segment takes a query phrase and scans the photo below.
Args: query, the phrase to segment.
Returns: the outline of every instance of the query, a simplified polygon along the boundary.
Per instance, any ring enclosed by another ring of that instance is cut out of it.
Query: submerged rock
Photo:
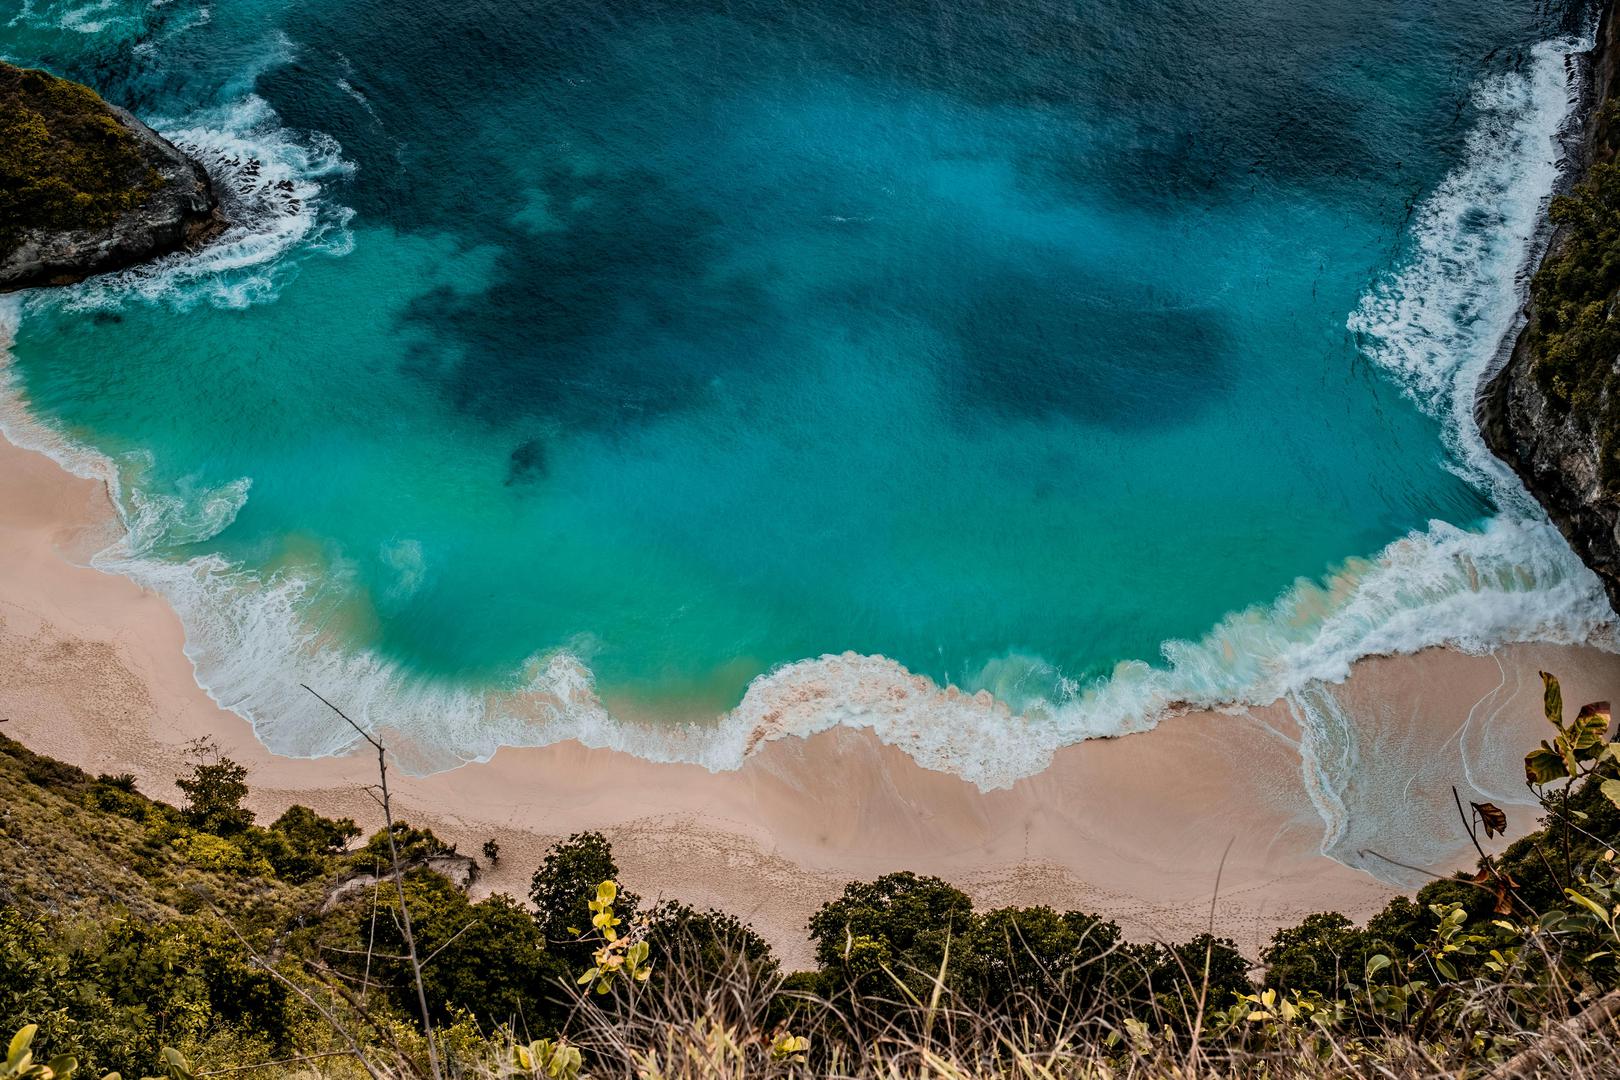
[[[1587,119],[1579,147],[1574,148],[1573,196],[1554,206],[1553,220],[1559,223],[1532,288],[1528,317],[1506,364],[1484,387],[1476,409],[1483,436],[1493,452],[1511,466],[1581,558],[1602,580],[1612,605],[1620,612],[1620,308],[1620,282],[1611,269],[1620,253],[1613,228],[1620,223],[1620,208],[1612,207],[1611,190],[1620,185],[1615,159],[1620,133],[1620,46],[1612,4],[1606,4],[1589,64]]]
[[[43,72],[0,63],[0,291],[76,282],[90,276],[123,268],[209,240],[224,227],[216,196],[204,169],[127,111],[106,102],[88,88]]]

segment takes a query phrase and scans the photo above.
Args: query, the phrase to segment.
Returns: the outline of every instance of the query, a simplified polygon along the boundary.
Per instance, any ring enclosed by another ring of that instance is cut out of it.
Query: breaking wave
[[[111,461],[72,443],[28,415],[23,390],[2,352],[22,310],[15,299],[0,307],[0,429],[12,442],[48,453],[74,473],[107,482],[127,534],[92,562],[161,593],[181,616],[198,681],[215,701],[250,720],[263,741],[277,753],[308,756],[342,752],[354,737],[299,685],[338,690],[355,719],[388,732],[408,769],[427,771],[487,757],[504,745],[540,745],[569,738],[654,759],[733,769],[763,741],[844,726],[867,728],[922,763],[991,790],[1042,770],[1064,744],[1146,730],[1172,709],[1302,702],[1347,676],[1356,659],[1444,645],[1479,653],[1508,642],[1593,642],[1620,649],[1600,585],[1480,440],[1470,416],[1477,383],[1515,326],[1525,269],[1536,253],[1542,206],[1559,176],[1557,139],[1576,98],[1566,63],[1581,43],[1562,39],[1539,46],[1523,70],[1483,80],[1473,100],[1480,117],[1461,163],[1418,210],[1399,266],[1371,288],[1348,322],[1362,352],[1443,423],[1454,469],[1491,495],[1501,511],[1476,530],[1436,521],[1319,581],[1299,581],[1279,600],[1230,615],[1200,640],[1167,642],[1161,663],[1121,662],[1109,676],[1017,713],[988,693],[939,685],[883,657],[844,653],[789,663],[754,680],[736,709],[708,724],[652,726],[621,722],[603,707],[586,664],[563,649],[534,655],[507,691],[475,692],[428,682],[385,657],[339,641],[345,580],[341,566],[259,575],[212,554],[178,562],[155,554],[171,544],[204,540],[228,526],[250,495],[251,478],[182,499],[142,495],[139,460]],[[294,250],[347,251],[348,213],[325,198],[321,181],[348,169],[335,141],[286,133],[262,99],[248,97],[229,108],[164,126],[170,137],[209,165],[237,224],[207,250],[76,287],[64,302],[92,308],[133,296],[183,306],[200,302],[238,306],[270,300]],[[1352,769],[1357,756],[1334,724],[1306,722],[1306,748],[1330,841],[1335,842],[1334,761]],[[997,669],[1042,663],[1011,655]]]

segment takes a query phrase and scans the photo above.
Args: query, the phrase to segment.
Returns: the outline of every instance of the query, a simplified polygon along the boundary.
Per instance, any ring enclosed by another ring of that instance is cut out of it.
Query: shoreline
[[[804,920],[848,881],[903,869],[939,875],[966,889],[980,905],[1041,903],[1114,917],[1131,937],[1184,939],[1213,925],[1252,957],[1277,927],[1329,908],[1362,920],[1403,889],[1321,853],[1331,819],[1335,854],[1369,868],[1385,857],[1447,873],[1471,862],[1449,787],[1505,803],[1523,798],[1521,755],[1541,737],[1538,667],[1558,673],[1571,703],[1620,696],[1620,657],[1585,646],[1510,646],[1482,658],[1444,649],[1359,661],[1346,685],[1323,690],[1325,709],[1303,710],[1304,703],[1169,715],[1149,732],[1064,746],[1045,771],[988,793],[953,775],[927,770],[865,729],[768,740],[732,772],[652,762],[571,742],[499,751],[487,762],[395,781],[400,815],[475,854],[487,837],[500,840],[501,865],[486,869],[474,892],[523,895],[547,844],[573,832],[599,828],[613,841],[625,883],[645,896],[721,908],[753,923],[789,967],[809,961]],[[284,758],[265,751],[245,721],[214,703],[194,680],[179,620],[162,598],[125,579],[81,565],[119,531],[103,484],[71,475],[43,455],[0,442],[0,692],[4,732],[33,749],[97,772],[133,772],[146,793],[171,801],[185,743],[205,735],[249,769],[250,804],[264,822],[295,801],[375,827],[379,813],[363,791],[373,764],[363,757]],[[1528,810],[1507,806],[1516,835],[1534,824]],[[1326,714],[1349,722],[1346,733],[1323,726]]]

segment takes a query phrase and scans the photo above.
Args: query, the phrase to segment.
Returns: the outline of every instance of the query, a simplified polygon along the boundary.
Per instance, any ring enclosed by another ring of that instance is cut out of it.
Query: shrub
[[[433,857],[455,853],[455,847],[442,841],[428,828],[417,829],[402,821],[395,821],[392,827],[394,846],[402,865],[417,864]],[[365,845],[355,851],[350,857],[351,864],[361,871],[370,872],[379,867],[387,868],[392,864],[388,830],[384,829],[373,834]]]
[[[279,877],[290,882],[301,883],[330,873],[335,858],[345,853],[349,842],[360,835],[360,830],[350,818],[329,819],[304,806],[294,805],[282,814],[267,830],[259,831],[258,847]]]
[[[530,899],[535,909],[534,917],[548,948],[573,968],[589,967],[593,946],[580,940],[591,925],[591,914],[588,905],[601,881],[618,879],[618,868],[606,837],[597,831],[573,835],[550,848],[531,879]],[[626,923],[633,919],[639,906],[639,897],[622,890],[617,897],[616,909]]]
[[[219,754],[217,746],[210,740],[199,739],[189,748],[193,763],[190,773],[178,779],[175,784],[188,797],[181,814],[192,828],[224,837],[236,835],[246,830],[253,822],[253,814],[243,805],[248,793],[246,768]]]
[[[137,140],[110,112],[93,90],[42,72],[0,63],[0,257],[7,256],[20,240],[25,226],[53,230],[87,228],[106,225],[147,199],[162,186],[162,178],[147,165]]]
[[[405,874],[404,883],[419,955],[433,960],[423,964],[423,980],[435,1024],[452,1022],[461,1011],[490,1026],[506,1025],[544,1032],[555,1031],[562,1018],[563,984],[572,982],[570,969],[548,951],[534,918],[510,897],[498,894],[475,904],[444,876],[419,866]],[[417,1004],[398,913],[398,900],[391,885],[384,885],[374,894],[380,910],[372,917],[372,892],[346,906],[342,917],[331,920],[341,934],[341,952],[333,953],[356,982],[369,970],[371,983],[384,989],[404,1015],[415,1016]]]

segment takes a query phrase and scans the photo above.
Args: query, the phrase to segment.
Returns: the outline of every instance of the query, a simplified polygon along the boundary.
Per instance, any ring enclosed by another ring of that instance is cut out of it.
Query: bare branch
[[[305,689],[339,716],[376,749],[379,775],[380,804],[383,810],[394,881],[399,903],[401,926],[412,970],[433,1080],[443,1080],[422,975],[422,970],[403,885],[403,874],[396,841],[387,776],[386,749],[382,743],[363,729],[340,709],[310,687],[303,685]]]
[[[349,1053],[359,1062],[373,1080],[385,1080],[366,1056],[349,1030],[336,1016],[303,988],[289,979],[258,953],[230,919],[208,897],[202,896],[236,938],[253,962],[316,1010],[328,1024],[347,1044]]]

